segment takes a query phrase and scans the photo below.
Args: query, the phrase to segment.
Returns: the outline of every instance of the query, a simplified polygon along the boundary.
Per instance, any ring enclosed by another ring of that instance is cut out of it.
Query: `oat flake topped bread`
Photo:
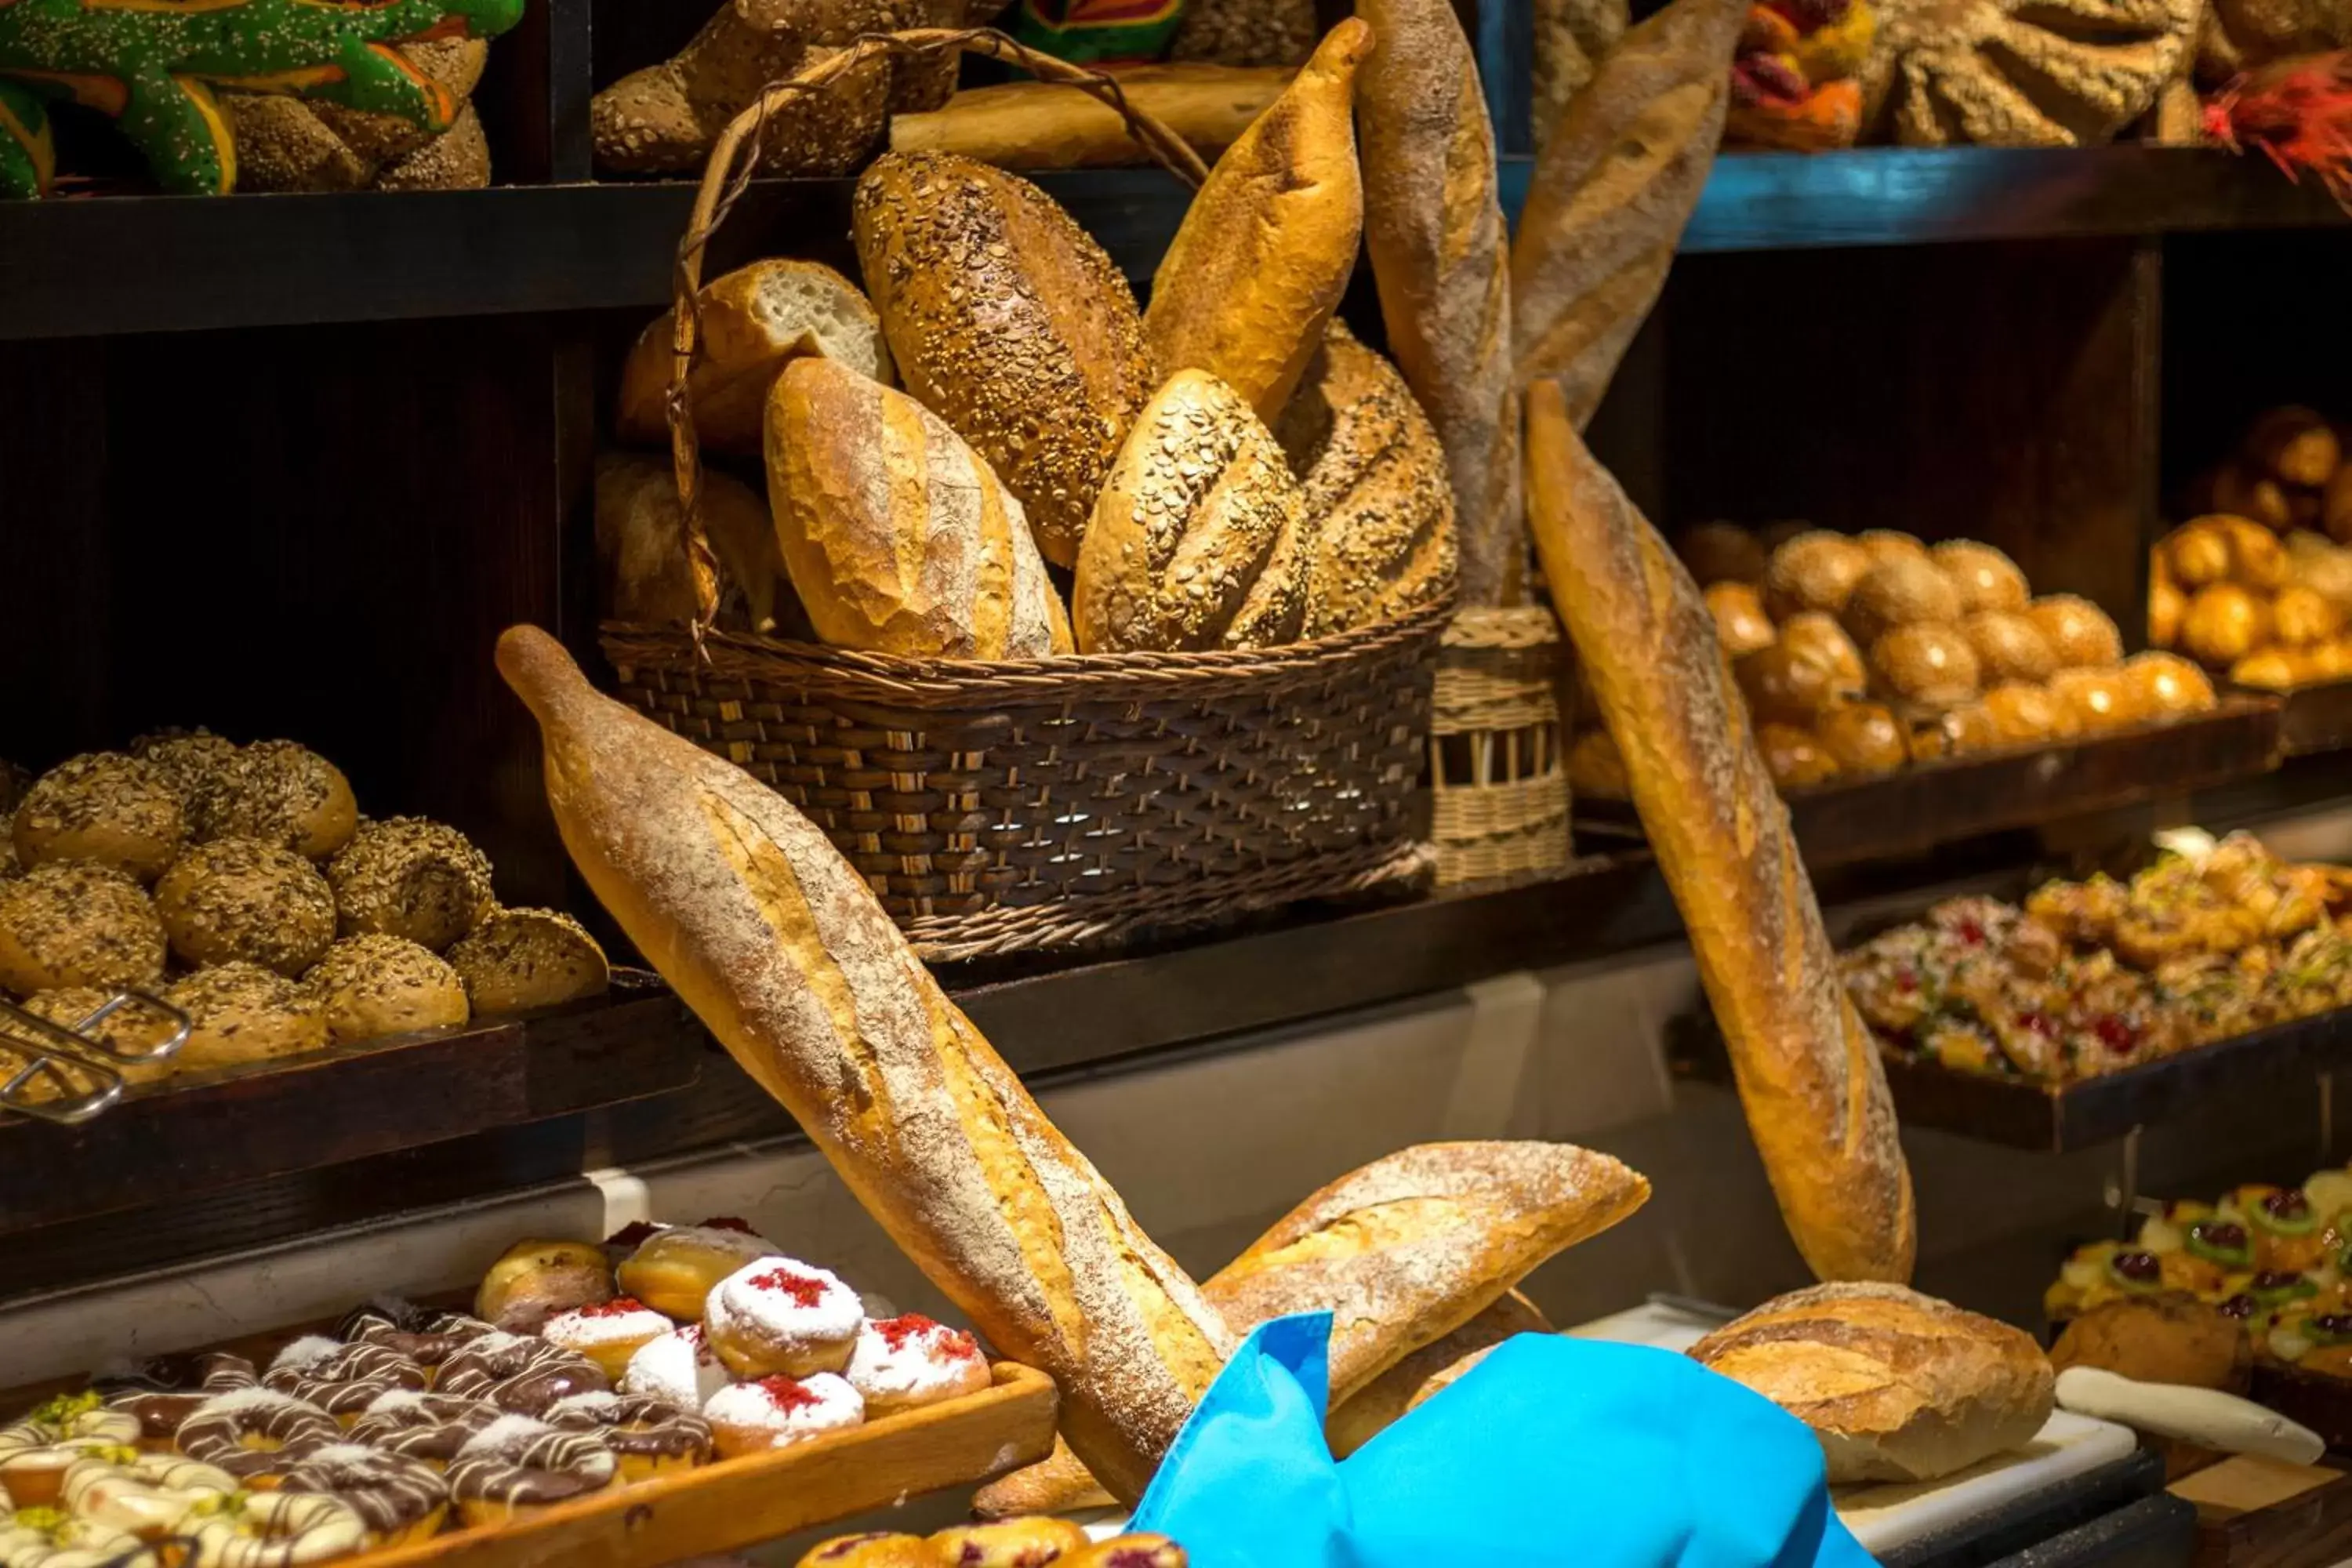
[[[2203,7],[2195,0],[1882,0],[1876,42],[1864,73],[1865,125],[1890,125],[1895,139],[1910,145],[2089,145],[2105,142],[2153,106],[2163,85],[2183,73]]]

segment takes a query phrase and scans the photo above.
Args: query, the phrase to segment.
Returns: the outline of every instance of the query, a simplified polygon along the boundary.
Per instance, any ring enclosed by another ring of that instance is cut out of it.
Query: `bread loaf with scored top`
[[[898,116],[890,127],[891,147],[896,152],[952,153],[1006,168],[1027,169],[1150,164],[1153,155],[1129,133],[1124,118],[1107,103],[1060,82],[1023,80],[964,90],[935,112]],[[1279,95],[1294,73],[1284,68],[1242,68],[1189,63],[1130,67],[1117,73],[1121,92],[1129,105],[1152,116],[1211,161],[1222,154]]]
[[[1118,1497],[1135,1499],[1234,1345],[1193,1283],[1137,1226],[1116,1193],[1052,1125],[1014,1075],[918,962],[867,887],[813,825],[748,773],[595,692],[551,637],[517,626],[499,639],[499,668],[541,723],[549,803],[571,858],[623,931],[751,1076],[787,1108],[869,1213],[998,1350],[1055,1378],[1063,1434]]]

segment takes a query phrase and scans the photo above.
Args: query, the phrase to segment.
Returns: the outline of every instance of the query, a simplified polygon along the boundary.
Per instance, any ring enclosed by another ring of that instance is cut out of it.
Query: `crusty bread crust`
[[[889,127],[892,151],[959,154],[1006,168],[1033,169],[1149,164],[1152,156],[1129,132],[1120,113],[1094,97],[1060,83],[1024,80],[961,91],[934,112],[898,116]],[[1134,67],[1118,71],[1118,84],[1127,102],[1165,124],[1207,160],[1219,158],[1277,98],[1295,74],[1287,68],[1240,68],[1196,62]]]

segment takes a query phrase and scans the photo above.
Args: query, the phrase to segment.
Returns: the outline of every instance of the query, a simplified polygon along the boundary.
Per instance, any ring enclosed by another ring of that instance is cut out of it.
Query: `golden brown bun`
[[[1805,611],[1788,617],[1780,625],[1780,638],[1800,656],[1831,669],[1840,689],[1859,691],[1866,682],[1866,672],[1860,651],[1834,617],[1824,612]]]
[[[1702,981],[1724,1033],[1748,1122],[1791,1236],[1811,1267],[1822,1277],[1907,1279],[1916,1244],[1913,1196],[1878,1052],[1844,988],[1790,830],[1709,630],[1712,620],[1695,584],[1576,435],[1561,389],[1546,382],[1529,391],[1529,514],[1549,586],[1585,668],[1601,714],[1622,749],[1635,805],[1691,937]]]
[[[2118,668],[2063,669],[2049,682],[2052,695],[2073,710],[2086,733],[2126,728],[2150,717],[2139,687]]]
[[[309,860],[289,849],[253,838],[224,837],[191,849],[157,882],[154,903],[176,957],[191,966],[244,961],[295,978],[318,962],[336,935],[336,905],[328,882]]]
[[[1192,1282],[1133,1221],[1118,1195],[1054,1127],[1013,1073],[915,957],[865,882],[813,825],[745,772],[595,692],[551,637],[520,626],[500,638],[498,665],[541,725],[549,805],[574,864],[621,928],[738,1061],[789,1110],[871,1215],[998,1351],[1052,1375],[1061,1390],[1060,1424],[1074,1450],[1121,1499],[1136,1499],[1232,1348],[1232,1338]]]
[[[2229,667],[2229,678],[2234,684],[2269,690],[2286,690],[2318,678],[2314,650],[2271,647],[2245,657]]]
[[[1937,543],[1930,552],[1935,563],[1943,571],[1959,595],[1964,612],[2022,611],[2031,597],[2025,576],[2011,559],[1995,547],[1973,541],[1957,540]]]
[[[1769,558],[1758,534],[1733,523],[1717,521],[1699,524],[1682,531],[1674,541],[1676,552],[1704,588],[1730,582],[1761,589]]]
[[[227,789],[208,813],[205,825],[205,837],[243,837],[278,845],[313,860],[323,859],[343,847],[357,828],[358,812],[353,792],[342,773],[325,758],[292,741],[261,741],[240,749],[231,771]]]
[[[2247,589],[2232,584],[2218,584],[2199,591],[2191,599],[2182,622],[2181,645],[2196,658],[2211,666],[2228,666],[2271,640],[2270,604]]]
[[[2001,681],[2045,682],[2060,667],[2057,654],[2034,621],[2023,615],[2009,611],[1980,611],[1966,616],[1959,627],[1978,658],[1982,679],[1989,683]]]
[[[1153,155],[1130,134],[1117,110],[1063,83],[1025,79],[959,91],[938,110],[894,116],[889,126],[890,149],[897,153],[955,154],[1004,168],[1030,170],[1150,164]],[[1209,161],[1218,158],[1279,95],[1294,75],[1287,67],[1242,68],[1198,62],[1128,67],[1117,73],[1121,92],[1130,105],[1155,117]]]
[[[2026,613],[2051,645],[2063,668],[2113,665],[2122,657],[2121,637],[2113,620],[2091,602],[2073,595],[2050,595],[2030,602]]]
[[[664,626],[689,620],[699,613],[698,571],[687,544],[672,461],[645,454],[607,452],[596,460],[594,513],[595,545],[605,614],[614,620]],[[705,533],[720,571],[717,584],[719,623],[728,626],[740,615],[742,628],[766,636],[778,630],[778,604],[785,569],[766,502],[749,487],[730,475],[705,468],[698,500]]]
[[[2252,426],[2244,442],[2243,453],[2248,463],[2288,484],[2307,487],[2323,486],[2336,473],[2342,456],[2336,433],[2325,416],[2306,407],[2283,406],[2265,413]]]
[[[1179,372],[1146,405],[1103,487],[1079,556],[1073,595],[1073,623],[1080,652],[1256,647],[1296,640],[1304,626],[1307,566],[1317,551],[1318,530],[1279,447],[1238,393],[1202,371]]]
[[[152,881],[175,859],[187,839],[187,826],[180,800],[164,773],[144,760],[123,753],[101,752],[74,756],[36,780],[15,811],[13,843],[19,862],[28,868],[53,861],[94,861],[119,868],[144,881]]]
[[[66,861],[33,866],[21,876],[0,882],[0,989],[22,994],[47,990],[88,986],[110,992],[123,987],[152,987],[161,978],[167,943],[163,928],[145,891],[126,873],[97,861]]]
[[[334,942],[301,981],[320,1002],[331,1038],[339,1045],[466,1024],[471,1016],[466,990],[458,973],[441,958],[405,939],[373,933],[345,938]]]
[[[1757,590],[1744,583],[1722,582],[1705,589],[1705,596],[1716,625],[1717,634],[1726,656],[1735,659],[1771,645],[1779,637],[1769,618],[1764,613]]]
[[[181,802],[189,841],[197,843],[214,835],[211,825],[221,813],[231,791],[237,786],[241,748],[226,738],[200,730],[191,732],[165,731],[134,739],[130,750],[155,768]],[[5,799],[6,791],[0,788],[0,811],[13,811],[15,803]]]
[[[749,456],[761,454],[767,396],[787,363],[798,357],[822,354],[870,379],[889,384],[894,374],[879,318],[862,292],[840,273],[815,262],[770,258],[734,270],[703,286],[697,295],[698,353],[687,384],[697,437],[707,449]],[[674,312],[664,312],[640,333],[623,367],[615,426],[623,440],[667,447],[670,439],[666,409],[674,369]]]
[[[528,1238],[513,1245],[489,1267],[479,1284],[474,1302],[474,1315],[506,1333],[536,1334],[552,1316],[613,1300],[615,1293],[613,1272],[602,1248],[590,1243]]]
[[[601,946],[574,918],[552,910],[495,910],[448,950],[447,962],[460,977],[472,1009],[480,1014],[504,1014],[552,1005],[605,993],[610,984],[610,968]]]
[[[1129,288],[1108,256],[1048,195],[1025,180],[972,161],[950,156],[891,154],[877,161],[859,180],[853,204],[854,232],[862,271],[907,390],[969,442],[1023,506],[1045,560],[1073,565],[1097,492],[1134,417],[1156,387],[1159,373]]]
[[[2210,499],[2214,511],[2243,519],[2272,531],[2284,531],[2292,525],[2293,518],[2287,492],[2274,477],[2250,470],[2236,461],[2224,464],[2214,477]]]
[[[1868,552],[1844,536],[1822,531],[1808,531],[1790,539],[1773,551],[1765,575],[1765,608],[1777,623],[1807,609],[1835,615],[1841,614],[1858,583],[1874,563]]]
[[[170,1061],[175,1074],[279,1059],[325,1049],[329,1040],[323,1005],[317,996],[282,975],[250,963],[232,963],[203,969],[171,984],[163,998],[189,1016],[190,1035]]]
[[[2270,528],[2242,517],[2217,514],[2205,520],[2221,531],[2227,540],[2231,563],[2230,579],[2246,586],[2265,591],[2278,588],[2286,581],[2287,563],[2285,550],[2279,538]]]
[[[1736,665],[1736,682],[1754,721],[1806,728],[1834,704],[1861,698],[1864,683],[1805,645],[1784,639],[1741,658]]]
[[[1811,1426],[1823,1446],[1831,1482],[1932,1480],[2032,1441],[2053,1409],[2053,1373],[2037,1343],[2021,1330],[1895,1286],[1823,1285],[1780,1298],[1706,1336],[1690,1351],[1692,1358],[1776,1401]]]
[[[1869,554],[1874,566],[1895,560],[1925,560],[1927,556],[1927,548],[1917,536],[1902,531],[1879,529],[1864,531],[1854,536],[1854,542]]]
[[[1071,650],[1071,633],[1021,504],[997,482],[997,475],[944,421],[916,400],[828,359],[806,357],[789,364],[769,400],[767,443],[770,507],[782,556],[801,602],[821,638],[833,646],[918,658],[1032,660]]]
[[[2021,681],[2010,681],[1990,688],[1980,702],[1981,710],[2002,743],[2023,745],[2039,744],[2080,734],[2081,718],[2045,687]]]
[[[1872,702],[1848,701],[1835,704],[1818,717],[1813,730],[1822,750],[1833,760],[1839,772],[1861,777],[1894,771],[1910,759],[1906,731],[1887,708]]]
[[[331,863],[326,875],[335,896],[341,934],[349,935],[373,931],[404,937],[438,952],[472,929],[493,906],[490,866],[478,848],[453,827],[418,818],[395,817],[365,823]]]
[[[2121,668],[2137,710],[2149,718],[2169,717],[2211,710],[2219,700],[2210,679],[2204,671],[2187,659],[2168,653],[2145,652],[2127,659]]]
[[[1891,630],[1923,623],[1955,624],[1961,618],[1962,601],[1951,580],[1920,551],[1906,552],[1897,548],[1874,556],[1874,564],[1855,584],[1841,615],[1841,621],[1859,647],[1869,647]]]
[[[1979,700],[1963,703],[1941,713],[1918,718],[1912,726],[1908,741],[1913,762],[1923,763],[1966,756],[2002,748],[2009,743],[1984,702]]]
[[[1958,628],[1948,625],[1923,624],[1897,627],[1873,642],[1868,658],[1874,686],[1905,701],[1930,710],[1954,706],[1976,697],[1981,687],[1981,672],[1974,649]]]
[[[2280,589],[2272,603],[2273,637],[2277,643],[2290,647],[2308,647],[2330,641],[2344,628],[2343,611],[2313,588],[2292,585]]]
[[[1630,795],[1622,757],[1607,729],[1591,729],[1578,735],[1570,748],[1567,764],[1570,785],[1573,792],[1605,799],[1626,799]]]
[[[2169,648],[2179,642],[2189,600],[2180,588],[2168,580],[2158,579],[2151,582],[2147,611],[2147,634],[2149,642],[2158,648]]]
[[[2210,515],[2193,520],[2168,533],[2158,546],[2158,554],[2175,581],[2185,589],[2192,590],[2228,580],[2232,571],[2231,536],[2219,517]]]
[[[2097,1367],[2137,1381],[2212,1389],[2243,1394],[2251,1382],[2252,1347],[2242,1323],[2186,1292],[2166,1292],[2158,1295],[2116,1299],[2093,1308],[2068,1322],[2048,1356],[2055,1372],[2077,1365]]]
[[[1767,722],[1759,725],[1756,733],[1757,742],[1775,785],[1784,790],[1821,784],[1837,776],[1839,763],[1810,731],[1786,724]]]
[[[1195,197],[1157,270],[1144,323],[1147,342],[1162,374],[1201,369],[1229,384],[1268,423],[1276,419],[1307,368],[1352,269],[1363,226],[1363,195],[1352,113],[1357,68],[1372,45],[1370,26],[1352,16],[1333,28],[1288,89],[1222,157]]]

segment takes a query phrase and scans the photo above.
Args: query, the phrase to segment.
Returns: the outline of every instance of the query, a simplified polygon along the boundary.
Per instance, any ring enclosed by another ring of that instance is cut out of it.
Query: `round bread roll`
[[[1898,627],[1925,623],[1957,624],[1962,613],[1961,597],[1948,576],[1922,551],[1915,554],[1887,553],[1855,584],[1840,620],[1859,646],[1867,647]]]
[[[2273,590],[2286,583],[2289,559],[2277,534],[2261,523],[2243,517],[2217,514],[2202,520],[2219,530],[2228,541],[2231,580],[2248,587],[2265,591]]]
[[[1834,658],[1823,657],[1817,645],[1784,640],[1740,658],[1735,667],[1735,678],[1757,724],[1779,722],[1807,728],[1815,717],[1837,701],[1856,699],[1863,694],[1864,683],[1839,667]]]
[[[2168,580],[2151,580],[2147,615],[2147,631],[2150,643],[2160,648],[2170,648],[2179,640],[2188,602],[2187,596],[2179,586]]]
[[[2042,686],[2011,679],[1993,687],[1986,692],[1979,706],[2000,742],[2009,744],[2041,744],[2057,739],[2070,738],[2081,733],[2081,723],[2074,711]]]
[[[1571,746],[1567,762],[1570,789],[1574,793],[1604,799],[1620,800],[1629,797],[1630,788],[1622,756],[1612,735],[1604,729],[1591,729],[1578,735]]]
[[[1908,761],[1908,745],[1905,731],[1886,707],[1870,702],[1847,701],[1835,704],[1819,717],[1814,727],[1817,739],[1842,773],[1865,776],[1884,773],[1903,766]]]
[[[2190,599],[2181,627],[2181,644],[2190,655],[2205,664],[2226,668],[2270,641],[2271,619],[2269,604],[2246,588],[2226,582],[2201,589]]]
[[[2121,637],[2113,620],[2091,602],[2074,595],[2053,595],[2032,600],[2025,612],[2050,644],[2063,668],[2111,665],[2122,658]]]
[[[173,984],[164,998],[189,1015],[190,1036],[172,1061],[178,1071],[194,1071],[293,1056],[324,1048],[328,1041],[323,1008],[316,996],[276,972],[240,961],[203,969]]]
[[[146,893],[125,873],[99,862],[75,861],[37,865],[21,877],[0,883],[0,987],[21,995],[48,990],[87,986],[107,991],[153,985],[162,976],[166,947],[164,930]]]
[[[269,968],[292,979],[317,963],[335,937],[336,913],[333,894],[317,868],[292,850],[249,837],[222,837],[190,850],[157,883],[155,902],[174,954],[192,967],[241,961]]]
[[[1913,763],[1925,763],[1978,753],[2000,748],[2007,743],[1982,701],[1969,701],[1915,723],[1908,737]]]
[[[1917,536],[1899,531],[1880,529],[1864,531],[1854,537],[1854,542],[1867,552],[1874,564],[1899,559],[1926,560],[1928,556],[1927,548]]]
[[[2261,650],[2236,661],[2229,668],[2230,679],[2236,685],[2268,690],[2285,691],[2316,678],[2313,650],[2273,647]]]
[[[225,737],[199,730],[192,732],[161,731],[134,739],[131,751],[157,770],[180,800],[190,841],[198,843],[217,836],[216,821],[238,779],[240,747]]]
[[[2332,640],[2344,626],[2342,610],[2313,588],[2291,584],[2279,590],[2272,603],[2273,638],[2286,647],[2312,647]]]
[[[454,827],[419,818],[396,817],[362,824],[327,868],[342,934],[381,933],[403,937],[439,952],[474,928],[494,905],[490,864],[478,849]]]
[[[1770,645],[1778,637],[1770,619],[1765,616],[1757,589],[1742,583],[1722,582],[1705,589],[1705,598],[1715,620],[1719,641],[1727,657],[1736,658]]]
[[[320,1001],[331,1039],[345,1044],[467,1024],[471,1013],[463,981],[448,963],[411,941],[380,933],[366,933],[335,941],[302,980]]]
[[[1937,543],[1929,553],[1960,597],[1963,612],[2021,612],[2030,601],[2030,591],[2023,573],[2006,553],[1990,545],[1969,540],[1955,540]]]
[[[2024,615],[2011,611],[1986,610],[1968,615],[1959,626],[1979,661],[1982,679],[1989,683],[2006,681],[2043,682],[2060,668],[2058,657],[2036,624]]]
[[[2060,671],[2050,682],[2051,694],[2073,710],[2087,734],[2126,728],[2142,721],[2147,715],[2138,692],[2120,668],[2075,668]]]
[[[2174,581],[2189,591],[2228,580],[2231,572],[2231,541],[2218,516],[2200,517],[2172,531],[2160,542],[2157,551]]]
[[[1833,616],[1822,612],[1800,612],[1780,627],[1780,638],[1803,658],[1824,666],[1833,673],[1841,688],[1859,692],[1866,684],[1866,672],[1860,650]]]
[[[145,881],[153,881],[178,856],[186,839],[185,820],[177,796],[161,772],[142,760],[121,753],[100,752],[77,755],[38,778],[17,806],[13,826],[14,847],[22,864],[30,867],[51,861],[89,860],[116,867]]]
[[[1675,551],[1702,588],[1723,583],[1761,584],[1769,563],[1765,546],[1754,533],[1731,522],[1716,521],[1699,524],[1682,531],[1675,542]]]
[[[80,1026],[108,1003],[111,994],[93,987],[78,986],[37,993],[23,1002],[25,1010],[50,1023],[100,1040],[109,1050],[143,1054],[155,1048],[173,1032],[174,1022],[137,1000],[117,1008],[87,1030]],[[135,1085],[159,1080],[171,1075],[178,1059],[176,1052],[172,1057],[139,1063],[117,1061],[112,1064],[127,1082]]]
[[[1809,731],[1789,724],[1766,722],[1758,728],[1756,740],[1775,782],[1780,788],[1799,788],[1819,784],[1834,777],[1839,771],[1837,762]]]
[[[2068,1323],[2049,1354],[2057,1372],[2077,1364],[2099,1367],[2137,1381],[2244,1393],[2251,1382],[2252,1350],[2242,1324],[2216,1308],[2184,1291],[2113,1300],[2094,1307]]]
[[[209,825],[215,837],[244,837],[278,844],[312,859],[322,859],[344,847],[352,837],[359,817],[351,785],[338,768],[317,753],[291,741],[269,741],[248,745],[239,752],[231,786],[219,811]]]
[[[2141,712],[2150,718],[2179,716],[2211,710],[2217,704],[2217,696],[2207,674],[2189,660],[2169,653],[2146,651],[2125,661],[2121,668],[2133,699]]]
[[[1980,687],[1980,670],[1975,652],[1958,627],[1948,625],[1924,624],[1896,627],[1872,643],[1868,662],[1879,687],[1907,702],[1927,709],[1950,708],[1976,698]]]
[[[2315,674],[2320,679],[2332,679],[2352,675],[2352,640],[2340,636],[2326,642],[2305,650]]]
[[[1849,538],[1823,531],[1808,531],[1795,535],[1773,552],[1766,571],[1764,605],[1776,624],[1805,610],[1823,611],[1834,615],[1843,610],[1854,587],[1874,563],[1870,553]]]
[[[554,910],[500,909],[490,912],[470,933],[448,949],[447,958],[461,978],[475,1011],[483,1014],[501,1014],[545,1006],[604,993],[610,983],[609,964],[601,948],[575,919]]]

